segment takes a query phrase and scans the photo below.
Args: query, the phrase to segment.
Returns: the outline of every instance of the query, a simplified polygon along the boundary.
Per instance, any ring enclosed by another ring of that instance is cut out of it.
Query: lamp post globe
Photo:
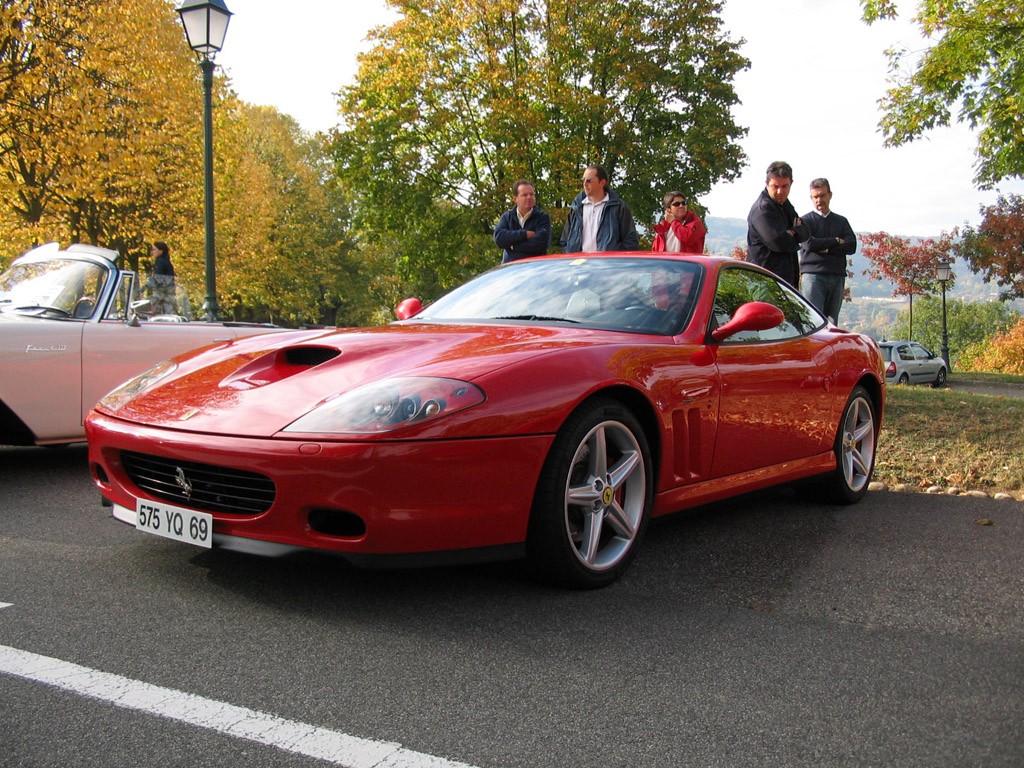
[[[206,295],[204,314],[207,320],[218,320],[220,315],[216,289],[216,268],[214,228],[213,144],[212,93],[214,64],[213,56],[222,49],[231,13],[222,0],[183,0],[177,11],[180,16],[189,45],[199,56],[203,79],[204,106],[203,111],[204,141],[204,204]]]
[[[184,0],[176,10],[182,21],[189,45],[193,50],[205,57],[211,56],[222,49],[231,14],[223,0]]]

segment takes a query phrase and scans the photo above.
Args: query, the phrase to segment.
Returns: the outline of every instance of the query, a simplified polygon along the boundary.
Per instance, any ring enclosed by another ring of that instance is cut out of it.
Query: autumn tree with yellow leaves
[[[193,202],[188,166],[198,128],[194,126],[194,65],[173,21],[173,8],[164,0],[103,0],[87,4],[65,0],[4,0],[0,8],[6,39],[1,45],[13,55],[3,59],[8,97],[0,108],[0,166],[2,199],[16,219],[7,226],[22,236],[15,240],[25,247],[48,238],[101,244],[125,253],[140,249],[153,228]]]
[[[169,0],[0,0],[0,199],[1,265],[33,245],[48,241],[92,243],[117,250],[130,268],[148,268],[148,243],[162,239],[170,244],[179,280],[197,302],[204,292],[201,74]],[[222,76],[214,84],[218,289],[226,316],[249,320],[352,323],[366,318],[364,278],[348,259],[347,203],[320,142],[271,108],[253,108],[237,99]]]

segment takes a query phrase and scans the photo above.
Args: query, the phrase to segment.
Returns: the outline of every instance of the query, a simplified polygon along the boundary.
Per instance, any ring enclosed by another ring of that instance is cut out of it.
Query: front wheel
[[[646,437],[637,419],[627,408],[610,399],[602,398],[586,405],[569,417],[555,438],[538,483],[528,530],[527,549],[531,562],[547,581],[563,586],[584,589],[602,587],[613,582],[625,571],[635,554],[646,527],[653,501],[654,473]]]
[[[852,504],[860,500],[866,493],[873,472],[878,434],[878,422],[876,418],[874,401],[862,386],[856,386],[850,395],[839,423],[834,443],[834,450],[837,467],[815,485],[828,500],[840,504]]]
[[[934,381],[931,386],[934,388],[941,388],[946,385],[947,377],[947,372],[945,368],[941,367],[938,372]]]

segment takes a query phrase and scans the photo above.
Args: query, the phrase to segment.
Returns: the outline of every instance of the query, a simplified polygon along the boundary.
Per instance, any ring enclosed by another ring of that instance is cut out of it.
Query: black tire
[[[527,538],[527,552],[532,565],[546,581],[565,587],[584,589],[603,587],[615,581],[632,561],[646,528],[654,498],[654,471],[647,439],[636,417],[621,404],[608,398],[600,398],[585,404],[568,418],[559,431],[550,450],[536,489]]]
[[[932,385],[933,388],[942,388],[946,386],[947,378],[947,370],[943,367],[940,368]]]
[[[851,392],[839,423],[834,443],[834,451],[837,465],[834,471],[821,479],[817,486],[827,501],[846,505],[856,503],[865,495],[872,476],[876,453],[878,434],[878,422],[874,401],[862,386],[857,386]]]
[[[897,385],[909,385],[909,377],[907,373],[902,373],[899,378]]]

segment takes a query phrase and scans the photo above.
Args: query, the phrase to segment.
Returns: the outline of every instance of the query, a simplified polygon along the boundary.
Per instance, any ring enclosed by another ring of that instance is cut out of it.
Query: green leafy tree
[[[749,64],[722,31],[717,1],[700,0],[682,5],[664,0],[609,0],[599,3],[529,0],[392,0],[388,3],[402,15],[394,24],[374,31],[375,48],[361,57],[357,83],[340,93],[341,125],[331,142],[339,173],[353,193],[364,246],[402,284],[429,297],[498,260],[489,232],[498,215],[511,204],[511,186],[519,176],[535,181],[541,204],[552,212],[556,239],[567,214],[564,205],[578,193],[581,170],[589,162],[601,162],[640,221],[660,210],[660,196],[666,188],[685,188],[696,198],[721,179],[735,179],[745,158],[736,141],[746,133],[732,121],[731,107],[738,101],[731,80]]]
[[[931,44],[923,51],[889,50],[890,70],[895,82],[880,103],[884,112],[880,124],[887,146],[899,146],[917,139],[935,127],[948,125],[955,120],[978,130],[976,183],[982,188],[991,188],[1001,180],[1024,175],[1024,132],[1021,125],[1024,101],[1024,6],[1017,0],[919,0],[914,20]],[[898,16],[896,0],[861,0],[864,20],[868,23]]]
[[[948,344],[951,358],[950,362],[952,370],[959,370],[961,359],[969,358],[979,346],[998,335],[1004,333],[1018,322],[1021,315],[1003,302],[967,302],[957,299],[951,299],[947,293],[946,311]],[[913,321],[916,334],[914,338],[937,354],[941,350],[942,330],[941,298],[927,294],[918,301]],[[908,311],[902,311],[897,317],[895,322],[886,332],[890,339],[911,337],[910,315]]]
[[[966,260],[974,272],[983,274],[983,278],[986,283],[994,281],[1001,287],[1000,299],[1024,298],[1024,197],[1017,195],[999,196],[995,205],[981,208],[982,222],[977,228],[966,224],[951,236],[960,238],[954,243],[954,253]]]

